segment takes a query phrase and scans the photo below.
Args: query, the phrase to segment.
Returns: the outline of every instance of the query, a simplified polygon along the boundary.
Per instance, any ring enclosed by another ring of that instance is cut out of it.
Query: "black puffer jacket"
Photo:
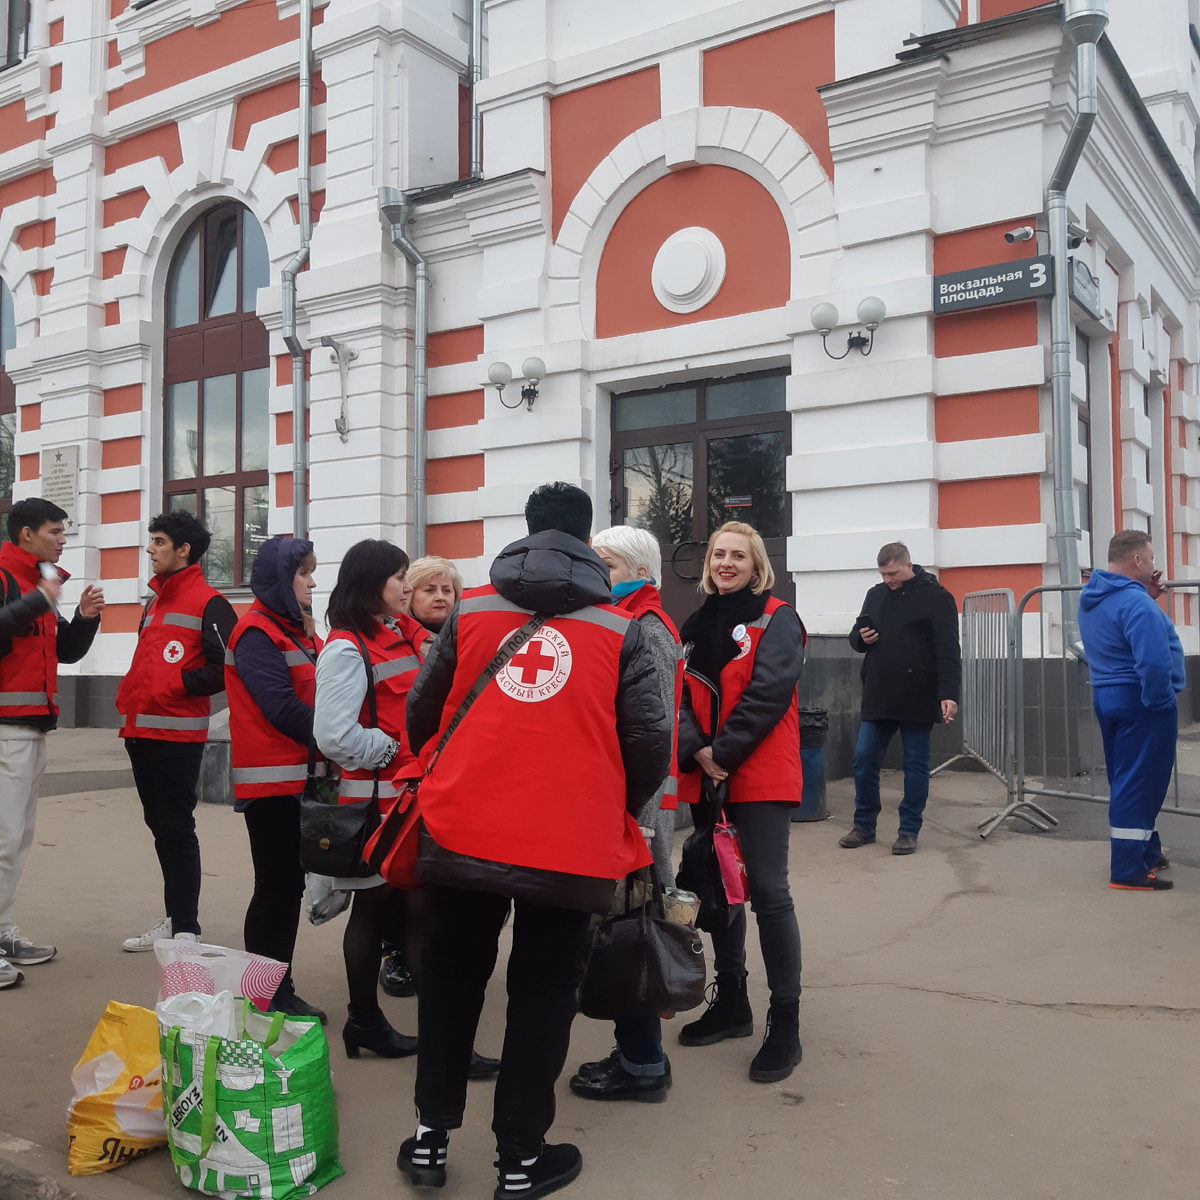
[[[959,701],[961,668],[957,606],[953,597],[932,574],[914,564],[914,576],[893,592],[884,582],[869,590],[849,638],[852,648],[865,656],[861,669],[862,687],[861,719],[872,721],[890,720],[934,724],[942,722],[941,700]],[[868,646],[862,639],[860,631],[864,626],[878,631],[880,639]]]
[[[506,600],[533,612],[557,615],[612,601],[607,567],[586,544],[560,531],[543,531],[507,546],[492,564],[489,581]],[[673,719],[663,710],[656,668],[638,621],[630,621],[620,650],[618,687],[614,699],[614,719],[625,773],[627,810],[636,815],[669,774]],[[422,842],[422,876],[429,881],[478,890],[492,891],[541,903],[598,912],[606,911],[613,889],[613,882],[469,858],[440,848],[426,835]],[[411,747],[416,753],[437,734],[456,671],[459,609],[456,605],[429,651],[407,700],[407,728]],[[552,765],[566,777],[579,772],[582,764],[562,762]],[[452,739],[445,753],[455,753]],[[514,728],[514,752],[519,731]]]

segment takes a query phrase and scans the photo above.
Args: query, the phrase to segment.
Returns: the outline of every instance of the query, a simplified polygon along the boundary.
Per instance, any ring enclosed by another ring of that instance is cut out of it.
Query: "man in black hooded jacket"
[[[899,834],[891,850],[895,855],[915,853],[929,787],[931,730],[935,723],[952,721],[957,713],[961,673],[957,607],[954,597],[933,576],[911,561],[907,546],[896,541],[881,547],[876,560],[883,582],[869,590],[849,637],[852,648],[865,655],[861,670],[863,686],[860,730],[854,758],[855,810],[853,829],[838,843],[845,848],[855,848],[874,842],[880,809],[879,772],[888,744],[899,729],[904,750],[904,796],[899,809]]]
[[[563,482],[535,489],[525,508],[529,536],[506,547],[490,567],[490,587],[466,592],[439,633],[408,696],[407,730],[411,747],[428,765],[430,748],[453,726],[455,708],[500,646],[536,612],[547,620],[482,691],[423,785],[419,874],[430,887],[431,928],[421,961],[416,1092],[419,1127],[401,1146],[396,1165],[417,1186],[443,1186],[450,1131],[463,1124],[468,1060],[503,924],[515,908],[507,978],[509,1002],[492,1127],[497,1139],[498,1197],[541,1197],[569,1184],[581,1171],[582,1157],[575,1145],[544,1143],[555,1114],[554,1084],[563,1067],[588,953],[590,914],[608,911],[615,886],[613,876],[650,857],[633,819],[666,778],[671,763],[672,719],[663,709],[656,669],[639,622],[612,608],[608,568],[588,545],[593,509],[587,493]]]

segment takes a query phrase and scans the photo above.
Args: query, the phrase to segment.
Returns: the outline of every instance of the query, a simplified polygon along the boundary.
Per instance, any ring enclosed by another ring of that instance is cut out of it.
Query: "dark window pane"
[[[167,319],[168,328],[178,328],[195,324],[199,321],[199,230],[192,230],[177,251],[168,288]]]
[[[670,545],[690,540],[692,535],[693,458],[691,442],[627,449],[624,454],[625,523],[649,530],[660,543]]]
[[[224,375],[203,380],[204,409],[203,470],[205,477],[236,472],[235,436],[236,426],[236,375]]]
[[[687,423],[696,420],[696,389],[678,389],[674,391],[635,393],[614,397],[617,430],[632,430]]]
[[[1087,448],[1089,440],[1089,426],[1088,421],[1081,417],[1077,417],[1077,437],[1080,446]]]
[[[242,547],[242,579],[249,581],[252,564],[259,548],[267,539],[268,497],[268,489],[266,484],[243,488]]]
[[[197,517],[198,509],[198,497],[196,492],[186,492],[184,493],[176,493],[168,497],[167,510],[172,511],[186,512]]]
[[[710,384],[706,390],[706,416],[708,420],[717,420],[739,417],[744,417],[771,412],[781,412],[785,410],[785,377],[781,376],[770,377]]]
[[[782,431],[712,440],[708,442],[708,525],[710,534],[728,520],[749,522],[764,538],[783,537],[786,530],[785,445]]]
[[[241,418],[241,442],[242,471],[267,470],[269,418],[268,405],[269,371],[267,367],[242,373]]]
[[[258,289],[269,285],[270,265],[265,237],[260,225],[248,210],[243,212],[243,259],[242,312],[249,313],[255,312]]]
[[[208,318],[235,313],[237,306],[237,213],[227,208],[217,209],[206,218],[205,313]]]
[[[16,428],[16,412],[0,413],[0,502],[7,507],[12,497],[16,463],[14,448],[14,440]]]
[[[166,460],[166,476],[168,480],[194,479],[198,472],[197,447],[197,383],[193,381],[170,385],[167,389],[165,424]]]
[[[209,488],[204,491],[204,511],[203,522],[213,538],[203,561],[205,579],[213,587],[229,587],[234,585],[236,512],[236,489],[232,487]]]
[[[1087,484],[1079,482],[1076,486],[1078,508],[1079,528],[1086,532],[1090,532],[1091,525],[1090,500],[1090,490]]]

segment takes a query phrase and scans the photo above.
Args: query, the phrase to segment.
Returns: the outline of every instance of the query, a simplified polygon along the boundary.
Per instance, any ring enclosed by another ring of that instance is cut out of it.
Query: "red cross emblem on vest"
[[[536,703],[554,696],[565,684],[570,674],[573,657],[570,645],[565,636],[556,628],[544,625],[507,664],[497,677],[497,684],[507,696],[523,702]]]

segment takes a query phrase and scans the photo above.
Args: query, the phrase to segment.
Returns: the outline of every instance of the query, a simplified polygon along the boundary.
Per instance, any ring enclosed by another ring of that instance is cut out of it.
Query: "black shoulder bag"
[[[335,793],[330,801],[323,779],[316,772],[316,740],[310,745],[308,776],[300,804],[300,864],[308,872],[340,878],[368,877],[374,873],[363,859],[363,849],[379,823],[379,769],[375,769],[372,796],[367,800],[340,804]],[[375,684],[368,651],[361,637],[353,633],[362,657],[367,678],[366,700],[372,729],[378,727]]]

